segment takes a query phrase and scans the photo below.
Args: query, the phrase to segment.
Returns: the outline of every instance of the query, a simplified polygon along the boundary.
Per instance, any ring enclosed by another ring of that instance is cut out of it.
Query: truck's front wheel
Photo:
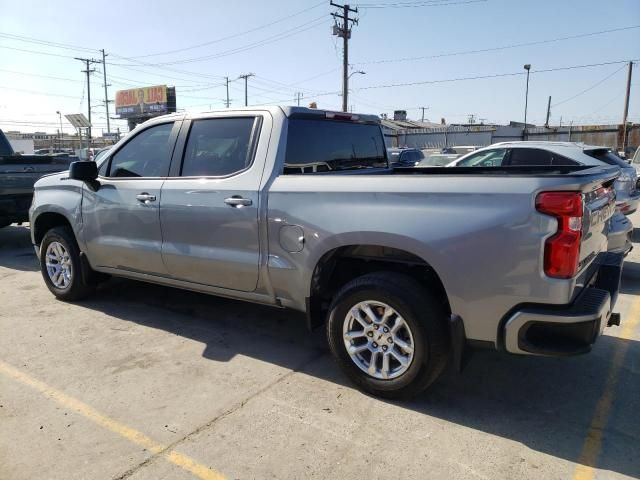
[[[445,327],[446,315],[440,303],[423,287],[409,276],[390,272],[382,272],[364,275],[351,281],[340,290],[331,304],[327,329],[329,345],[341,368],[360,388],[372,394],[388,398],[405,398],[413,396],[425,389],[438,378],[446,363],[448,354]]]
[[[41,273],[48,288],[56,297],[62,300],[71,301],[82,299],[94,290],[94,285],[88,277],[88,272],[84,271],[82,267],[79,248],[75,240],[72,230],[68,227],[55,227],[48,231],[44,236],[40,246],[40,255]]]

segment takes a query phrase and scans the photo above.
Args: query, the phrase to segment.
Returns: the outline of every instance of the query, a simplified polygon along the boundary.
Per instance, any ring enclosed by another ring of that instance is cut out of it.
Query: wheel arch
[[[310,329],[314,329],[322,325],[325,321],[329,305],[334,294],[349,281],[361,275],[378,271],[388,271],[406,274],[410,276],[433,291],[437,298],[441,300],[447,312],[451,314],[451,307],[448,294],[441,277],[431,263],[410,249],[391,247],[388,242],[363,242],[361,243],[349,243],[338,246],[334,246],[321,254],[313,266],[308,284],[309,289],[306,301],[307,322]],[[393,242],[396,246],[399,242]]]
[[[53,228],[61,226],[68,226],[74,232],[71,221],[63,214],[55,211],[47,211],[39,214],[31,227],[33,240],[34,245],[40,245],[47,231]]]

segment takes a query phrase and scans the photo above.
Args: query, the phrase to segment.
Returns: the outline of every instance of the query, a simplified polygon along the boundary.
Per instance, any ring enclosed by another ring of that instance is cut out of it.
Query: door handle
[[[147,192],[143,192],[137,195],[136,194],[136,199],[142,203],[147,204],[151,202],[155,202],[156,200],[156,196],[154,195],[148,194]]]
[[[251,206],[252,204],[252,200],[235,195],[236,196],[229,197],[224,200],[225,203],[230,206],[238,208],[246,206]]]

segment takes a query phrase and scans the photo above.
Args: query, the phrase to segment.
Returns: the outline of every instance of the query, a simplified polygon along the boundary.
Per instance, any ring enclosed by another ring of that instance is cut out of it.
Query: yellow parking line
[[[631,340],[634,330],[640,321],[640,297],[637,297],[628,312],[628,318],[622,320],[623,326],[620,337],[623,341],[616,346],[610,365],[604,389],[595,409],[574,474],[574,480],[593,480],[595,474],[594,467],[601,451],[603,431],[606,427],[613,402],[615,398],[615,391],[627,351],[629,347],[629,342],[623,340]]]
[[[160,454],[170,462],[182,468],[201,480],[224,480],[224,476],[204,465],[198,463],[191,458],[174,450],[169,450],[167,446],[160,444],[142,433],[101,413],[92,407],[40,381],[0,360],[0,373],[34,389],[65,407],[76,412],[100,426],[148,450],[154,454]]]

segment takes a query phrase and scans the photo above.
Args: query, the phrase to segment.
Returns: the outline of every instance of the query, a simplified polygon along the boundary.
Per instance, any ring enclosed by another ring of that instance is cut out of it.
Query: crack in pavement
[[[242,409],[248,403],[252,400],[270,389],[284,380],[301,371],[327,354],[327,350],[318,350],[312,357],[305,361],[295,368],[262,387],[225,411],[194,430],[173,442],[160,451],[154,453],[142,462],[126,471],[112,480],[125,480],[138,471],[165,455],[169,452],[176,449],[176,447],[189,439],[213,426],[221,420]]]

